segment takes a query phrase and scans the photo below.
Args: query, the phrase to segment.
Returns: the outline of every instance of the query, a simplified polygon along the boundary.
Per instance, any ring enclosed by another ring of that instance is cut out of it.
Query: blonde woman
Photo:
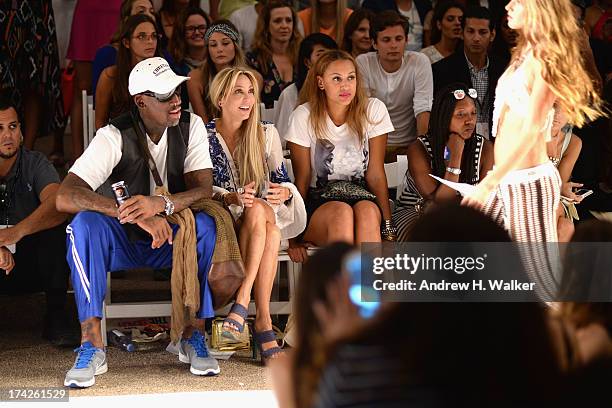
[[[302,22],[304,27],[304,35],[306,36],[312,33],[320,32],[334,38],[338,45],[342,44],[344,33],[344,27],[349,17],[353,11],[347,7],[347,0],[310,0],[311,7],[305,9],[299,12],[298,16]]]
[[[223,336],[234,339],[243,331],[252,288],[254,288],[256,312],[255,329],[255,339],[264,361],[274,357],[281,351],[275,339],[269,308],[270,297],[277,268],[277,257],[281,239],[293,238],[304,230],[306,219],[304,204],[295,186],[290,182],[284,160],[279,136],[274,125],[261,123],[259,119],[259,89],[256,76],[253,72],[242,67],[224,68],[216,75],[211,85],[210,98],[219,111],[219,117],[207,124],[210,153],[213,164],[213,189],[216,197],[228,206],[237,223],[240,248],[245,266],[246,277],[236,296],[236,300],[223,325]]]
[[[394,130],[387,109],[380,100],[367,97],[362,87],[359,71],[352,56],[345,51],[333,50],[324,53],[310,70],[300,93],[300,104],[291,115],[286,140],[290,148],[296,186],[306,201],[307,211],[310,218],[303,238],[304,243],[290,241],[289,253],[293,260],[301,262],[306,258],[305,246],[310,243],[320,246],[337,241],[358,244],[362,242],[381,242],[381,237],[393,241],[396,231],[392,224],[384,165],[384,159],[387,134]],[[382,218],[386,221],[382,233],[380,227]]]
[[[462,200],[466,204],[482,208],[486,213],[505,226],[514,241],[539,243],[557,241],[557,224],[556,213],[560,199],[561,179],[557,170],[548,158],[546,142],[550,140],[554,114],[553,103],[557,100],[558,105],[566,113],[571,124],[579,127],[601,115],[601,102],[583,65],[577,40],[580,30],[573,15],[570,0],[512,0],[506,7],[508,14],[508,26],[520,32],[520,39],[509,66],[498,82],[493,121],[493,134],[496,138],[494,149],[494,167],[471,194]],[[555,265],[558,261],[552,251],[538,249],[532,244],[526,261],[528,273],[548,291],[557,289],[559,279]]]

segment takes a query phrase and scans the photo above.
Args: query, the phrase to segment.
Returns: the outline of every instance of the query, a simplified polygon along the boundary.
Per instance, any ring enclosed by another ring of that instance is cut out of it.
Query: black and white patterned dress
[[[398,241],[408,241],[410,231],[414,223],[420,214],[415,208],[416,204],[424,200],[408,170],[405,175],[404,180],[404,186],[400,195],[396,203],[396,208],[392,216],[394,222],[398,230]],[[473,166],[474,164],[474,176],[470,184],[477,184],[480,179],[480,165],[484,138],[478,135],[474,135],[477,141],[474,153]],[[417,140],[422,143],[430,158],[430,163],[433,156],[432,148],[428,136],[420,136]]]

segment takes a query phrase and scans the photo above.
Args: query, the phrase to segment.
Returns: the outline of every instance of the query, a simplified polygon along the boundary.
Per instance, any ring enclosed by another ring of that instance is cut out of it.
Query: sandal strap
[[[239,333],[242,333],[244,329],[244,322],[242,323],[240,323],[234,319],[227,317],[226,317],[223,322],[223,324],[228,323],[234,325]]]
[[[273,330],[268,330],[266,331],[253,333],[257,342],[261,344],[270,342],[275,341],[276,341],[276,336]]]
[[[266,350],[261,350],[260,352],[262,357],[266,360],[270,359],[271,358],[277,354],[285,352],[279,347],[277,346]]]
[[[230,314],[232,313],[236,314],[244,319],[248,318],[248,309],[246,308],[242,305],[238,303],[234,303],[231,308],[230,310]]]

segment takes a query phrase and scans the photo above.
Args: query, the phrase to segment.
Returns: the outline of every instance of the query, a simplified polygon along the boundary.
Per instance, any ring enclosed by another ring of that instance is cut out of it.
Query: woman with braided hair
[[[410,231],[414,223],[429,205],[452,202],[459,202],[459,198],[454,190],[432,178],[430,173],[449,181],[475,184],[482,180],[493,164],[493,151],[491,143],[475,132],[477,113],[477,92],[461,83],[453,83],[440,90],[435,96],[432,108],[428,134],[420,137],[416,143],[409,149],[409,170],[406,175],[404,188],[399,198],[393,218],[398,231],[398,241],[410,241]]]

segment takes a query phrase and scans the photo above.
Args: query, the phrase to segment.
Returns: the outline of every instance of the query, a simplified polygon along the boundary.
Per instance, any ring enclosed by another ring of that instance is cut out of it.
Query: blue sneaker
[[[182,339],[179,348],[179,361],[186,363],[190,363],[190,372],[195,375],[212,376],[220,373],[220,369],[217,360],[209,355],[205,338],[199,331],[194,330],[191,337],[188,339]]]
[[[74,350],[78,354],[74,365],[67,373],[63,385],[74,388],[82,388],[89,387],[95,384],[95,375],[105,374],[108,370],[106,359],[106,354],[104,350],[94,347],[91,342],[85,342],[78,348]]]

